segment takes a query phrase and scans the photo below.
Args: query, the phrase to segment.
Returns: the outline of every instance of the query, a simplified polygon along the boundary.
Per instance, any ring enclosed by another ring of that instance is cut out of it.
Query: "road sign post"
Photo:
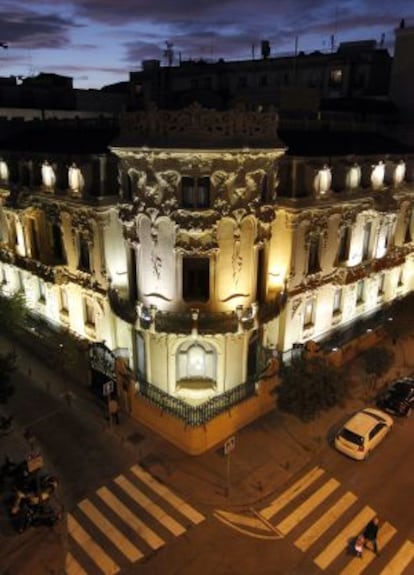
[[[102,392],[103,390],[103,395],[107,397],[107,407],[108,411],[109,427],[112,428],[112,423],[111,402],[111,395],[114,389],[114,385],[113,381],[110,380],[103,384]]]
[[[230,483],[231,485],[230,476],[230,455],[235,448],[236,442],[236,438],[235,436],[231,436],[225,441],[224,446],[224,453],[226,457],[227,463],[227,472],[226,477],[227,475],[226,490],[226,496],[229,497],[230,495]]]

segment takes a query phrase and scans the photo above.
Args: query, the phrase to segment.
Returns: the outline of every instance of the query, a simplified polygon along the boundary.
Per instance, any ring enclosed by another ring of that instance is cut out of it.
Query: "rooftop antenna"
[[[338,9],[337,2],[335,2],[334,19],[333,34],[332,34],[330,39],[331,47],[331,52],[333,53],[335,49],[335,37],[337,34],[338,14]]]
[[[165,43],[166,47],[164,51],[164,57],[166,57],[168,66],[171,67],[173,63],[174,56],[173,43],[166,41]]]

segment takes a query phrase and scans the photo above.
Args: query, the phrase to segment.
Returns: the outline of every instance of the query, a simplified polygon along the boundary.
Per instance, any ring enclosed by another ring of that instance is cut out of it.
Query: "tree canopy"
[[[338,404],[344,399],[346,392],[346,384],[343,372],[322,357],[316,356],[309,358],[302,357],[293,359],[290,364],[282,364],[280,372],[281,382],[277,389],[278,399],[278,405],[281,410],[295,415],[305,422],[315,419],[321,411],[327,410]]]
[[[0,293],[0,333],[7,335],[9,333],[15,330],[18,326],[23,324],[26,316],[26,307],[24,295],[20,292],[15,292],[12,296],[6,296]]]
[[[9,297],[0,293],[0,333],[6,337],[15,331],[24,322],[26,314],[25,298],[22,293],[17,292]],[[7,403],[8,399],[14,392],[14,386],[11,380],[11,377],[16,368],[16,353],[0,353],[0,403]]]

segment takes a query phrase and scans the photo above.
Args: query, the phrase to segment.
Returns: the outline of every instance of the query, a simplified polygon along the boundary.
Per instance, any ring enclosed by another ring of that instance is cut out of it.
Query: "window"
[[[402,287],[404,284],[404,275],[402,267],[399,271],[397,286],[398,287]]]
[[[384,243],[384,250],[387,251],[390,246],[392,238],[392,225],[390,224],[388,224],[385,230]]]
[[[26,225],[27,233],[29,238],[30,252],[30,257],[33,259],[39,259],[39,252],[40,254],[38,235],[36,227],[36,223],[34,219],[30,218],[26,221]]]
[[[192,209],[203,208],[208,208],[210,204],[210,178],[206,176],[195,178],[184,176],[181,181],[182,199],[182,204],[184,208]]]
[[[210,296],[210,281],[209,258],[200,258],[184,257],[183,262],[183,299],[186,301],[207,301]]]
[[[5,161],[4,160],[0,160],[0,181],[7,183],[9,179],[9,170],[7,165]]]
[[[312,274],[316,273],[320,271],[319,252],[319,237],[313,236],[309,242],[308,265],[307,273]]]
[[[56,182],[56,177],[53,168],[47,161],[42,164],[41,171],[42,182],[45,187],[49,188],[53,188]]]
[[[83,238],[79,238],[79,261],[78,268],[83,271],[90,272],[90,258],[89,247],[88,242]]]
[[[404,243],[411,243],[412,239],[411,232],[411,224],[412,214],[410,214],[407,223],[404,236]]]
[[[137,372],[139,376],[145,379],[146,377],[146,363],[145,342],[144,338],[141,333],[137,332],[136,335],[137,359]]]
[[[340,228],[338,251],[337,260],[339,264],[346,262],[349,258],[350,236],[351,236],[350,229],[348,226]]]
[[[194,379],[199,380],[207,380],[215,382],[216,378],[216,371],[217,355],[214,347],[208,343],[204,342],[200,343],[186,342],[178,349],[176,358],[177,364],[177,381]]]
[[[308,328],[314,325],[314,320],[315,303],[314,298],[310,300],[306,301],[305,305],[304,314],[304,320],[303,324],[304,328]]]
[[[45,286],[43,281],[39,279],[38,282],[38,300],[39,302],[44,304],[46,301],[46,293]]]
[[[2,267],[1,275],[2,279],[2,284],[5,285],[8,283],[6,271],[4,267]]]
[[[260,79],[260,84],[263,88],[264,87],[268,86],[269,82],[268,81],[268,76],[266,75],[262,75]]]
[[[378,295],[381,296],[384,294],[385,282],[385,273],[381,273],[379,278],[378,287]]]
[[[365,284],[364,280],[359,280],[361,281],[358,281],[356,289],[356,303],[359,304],[363,303],[364,301]]]
[[[339,289],[336,289],[334,294],[333,309],[333,314],[336,315],[341,313],[342,309],[342,288],[337,288]]]
[[[84,187],[84,179],[81,171],[74,162],[68,169],[68,182],[70,190],[74,193],[80,193]]]
[[[372,224],[371,222],[367,222],[364,227],[363,235],[362,256],[362,260],[366,260],[369,258],[370,254],[371,235],[372,233]]]
[[[342,70],[338,68],[333,68],[335,69],[331,69],[329,79],[329,85],[332,87],[337,87],[341,86],[343,79],[343,74]]]
[[[84,298],[84,320],[86,325],[93,327],[95,326],[95,314],[94,305],[92,299],[88,298]]]
[[[67,313],[68,313],[68,296],[67,291],[65,288],[61,288],[60,291],[60,312]]]
[[[52,224],[51,227],[52,251],[53,250],[55,261],[64,263],[65,259],[63,247],[62,234],[60,226],[56,224]]]

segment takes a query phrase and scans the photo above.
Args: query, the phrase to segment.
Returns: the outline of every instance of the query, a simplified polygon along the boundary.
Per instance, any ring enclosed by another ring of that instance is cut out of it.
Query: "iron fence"
[[[246,382],[234,388],[208,400],[202,404],[197,406],[193,406],[178,398],[172,396],[146,381],[140,380],[140,394],[163,411],[177,417],[193,428],[205,424],[218,415],[236,405],[253,396],[255,392],[255,378],[251,378]]]

